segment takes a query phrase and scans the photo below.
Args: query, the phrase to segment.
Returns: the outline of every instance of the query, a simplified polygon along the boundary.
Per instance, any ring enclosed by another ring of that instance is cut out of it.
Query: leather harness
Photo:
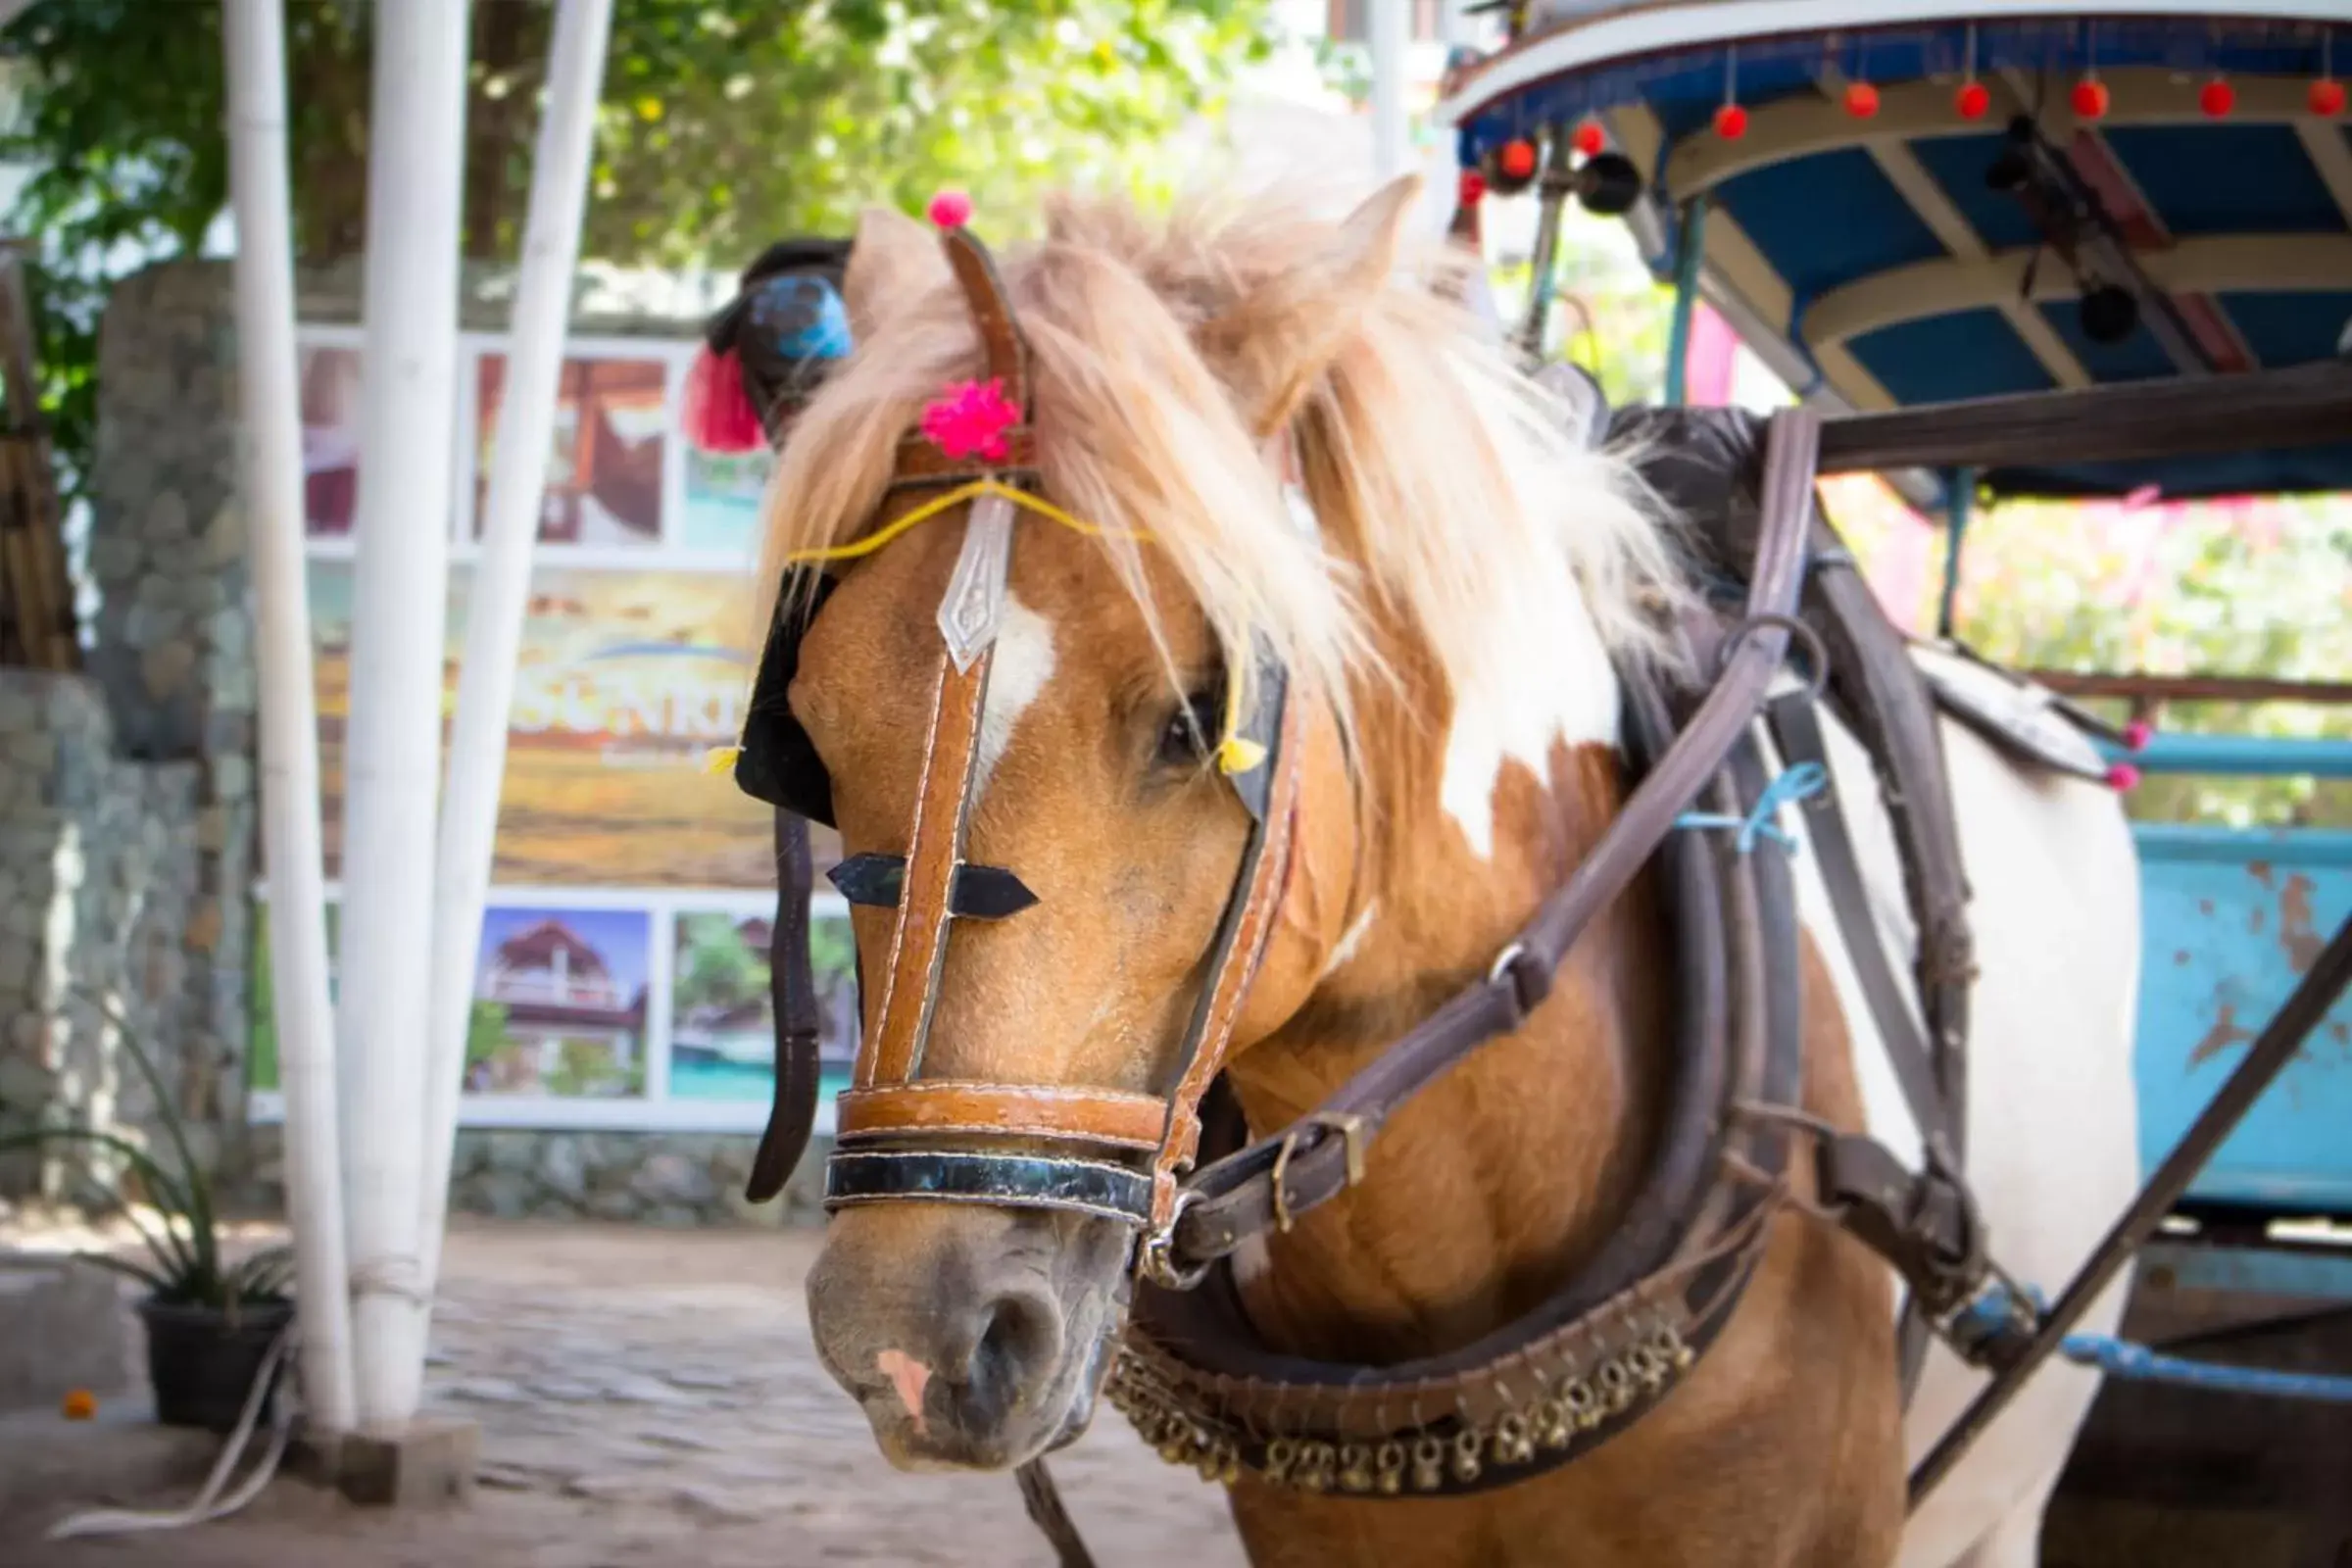
[[[1674,454],[1716,445],[1716,461],[1652,466],[1650,479],[1694,516],[1738,608],[1677,628],[1714,674],[1700,689],[1668,689],[1644,666],[1620,668],[1637,785],[1597,845],[1489,966],[1304,1118],[1250,1142],[1217,1080],[1285,879],[1298,806],[1295,732],[1282,670],[1260,652],[1237,721],[1260,758],[1232,780],[1252,823],[1183,1049],[1160,1093],[960,1082],[925,1076],[922,1059],[952,919],[1015,917],[1028,897],[1013,871],[964,861],[977,738],[1013,530],[1012,507],[994,494],[973,500],[948,598],[907,856],[846,861],[833,875],[846,897],[897,910],[826,1175],[827,1207],[911,1200],[1020,1206],[1098,1214],[1134,1228],[1135,1304],[1106,1391],[1166,1458],[1229,1482],[1246,1471],[1275,1485],[1371,1497],[1461,1494],[1515,1483],[1591,1450],[1666,1396],[1728,1322],[1789,1192],[1791,1148],[1811,1141],[1817,1202],[1899,1270],[1920,1323],[1943,1324],[1985,1289],[1990,1268],[1959,1168],[1969,956],[1966,900],[1931,696],[1811,498],[1821,424],[1801,409],[1763,423],[1759,474],[1755,423],[1691,424],[1683,414],[1619,416]],[[1244,1241],[1283,1229],[1362,1180],[1368,1149],[1399,1107],[1481,1046],[1527,1023],[1580,934],[1653,861],[1676,958],[1667,1118],[1635,1200],[1596,1256],[1519,1321],[1454,1352],[1381,1368],[1322,1363],[1267,1349],[1248,1322],[1225,1261]],[[1839,923],[1930,1152],[1918,1174],[1869,1139],[1822,1126],[1802,1111],[1797,915],[1786,858],[1723,834],[1675,830],[1694,804],[1716,818],[1746,819],[1769,798],[1759,717],[1787,766],[1827,760],[1811,694],[1769,696],[1793,640],[1809,654],[1812,679],[1868,748],[1889,800],[1921,939],[1916,970],[1924,1035],[1881,948],[1834,791],[1802,808]],[[776,806],[779,906],[771,955],[777,1017],[777,1098],[748,1190],[755,1201],[777,1194],[808,1143],[817,1086],[815,1018],[808,956],[808,819],[831,820],[831,783],[787,702],[801,640],[825,600],[822,580],[781,595],[735,770],[740,787]],[[942,240],[979,330],[986,366],[1023,413],[1000,462],[961,466],[909,437],[877,527],[923,492],[983,477],[1033,491],[1038,484],[1026,351],[988,252],[966,230]],[[1024,1496],[1069,1565],[1089,1560],[1036,1462],[1021,1472]]]

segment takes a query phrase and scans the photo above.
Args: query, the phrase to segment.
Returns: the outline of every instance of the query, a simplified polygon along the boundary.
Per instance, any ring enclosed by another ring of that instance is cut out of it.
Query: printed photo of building
[[[646,961],[650,935],[648,916],[634,911],[498,908],[485,915],[476,981],[479,1007],[467,1049],[466,1089],[469,1093],[595,1098],[635,1097],[645,1088]]]

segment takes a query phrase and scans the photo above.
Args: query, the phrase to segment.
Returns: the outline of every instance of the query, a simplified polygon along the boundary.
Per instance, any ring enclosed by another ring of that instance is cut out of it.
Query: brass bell
[[[1465,1429],[1456,1435],[1452,1446],[1452,1472],[1455,1479],[1465,1485],[1475,1482],[1483,1472],[1481,1452],[1483,1446],[1479,1433],[1471,1429]]]
[[[1493,1446],[1496,1462],[1507,1464],[1522,1464],[1532,1457],[1535,1448],[1527,1418],[1515,1411],[1501,1417],[1496,1426]]]
[[[1443,1486],[1443,1467],[1446,1456],[1446,1446],[1437,1437],[1425,1435],[1416,1441],[1412,1448],[1413,1484],[1416,1491],[1435,1492]]]

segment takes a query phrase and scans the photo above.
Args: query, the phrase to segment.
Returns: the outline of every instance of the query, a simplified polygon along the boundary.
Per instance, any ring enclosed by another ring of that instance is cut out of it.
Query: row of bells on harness
[[[1276,1438],[1264,1444],[1260,1461],[1248,1464],[1238,1440],[1175,1406],[1123,1357],[1109,1385],[1109,1398],[1166,1463],[1196,1467],[1202,1480],[1232,1486],[1247,1468],[1272,1484],[1306,1492],[1393,1495],[1438,1492],[1450,1480],[1465,1487],[1477,1483],[1490,1461],[1507,1467],[1528,1464],[1542,1448],[1559,1454],[1647,1395],[1654,1396],[1694,1361],[1696,1355],[1674,1329],[1662,1326],[1643,1342],[1605,1361],[1592,1377],[1574,1377],[1546,1396],[1504,1413],[1488,1426],[1462,1426],[1446,1437],[1425,1431],[1408,1443],[1396,1437],[1375,1444]]]

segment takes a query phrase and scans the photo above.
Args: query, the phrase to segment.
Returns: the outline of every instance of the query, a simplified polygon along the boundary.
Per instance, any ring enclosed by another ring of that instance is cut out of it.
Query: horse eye
[[[1206,757],[1208,748],[1215,744],[1220,705],[1216,693],[1204,692],[1191,695],[1183,706],[1174,711],[1163,726],[1156,743],[1153,760],[1155,766],[1188,768],[1198,766]]]

